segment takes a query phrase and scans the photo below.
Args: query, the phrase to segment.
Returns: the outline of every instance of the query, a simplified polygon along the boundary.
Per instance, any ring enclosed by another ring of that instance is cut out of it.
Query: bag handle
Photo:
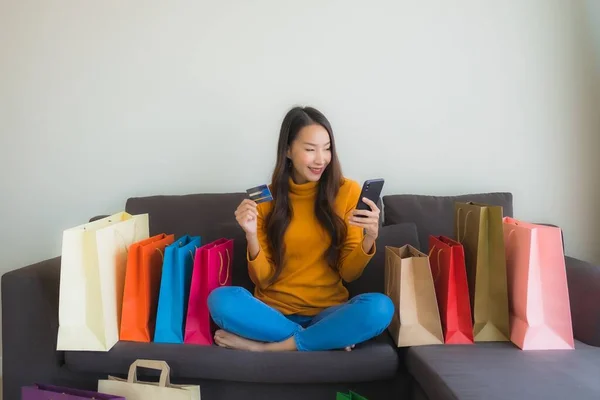
[[[126,240],[123,236],[119,231],[115,229],[113,232],[120,237],[123,247],[125,248],[126,254],[128,254],[130,245],[135,243],[136,234],[137,232],[137,226],[139,225],[134,222],[134,227],[132,240],[131,238],[130,243],[129,247]],[[109,222],[113,222],[110,219]]]
[[[193,254],[192,250],[188,250],[190,254],[192,261],[194,261],[195,257],[194,252]],[[194,245],[195,249],[196,252],[198,249],[198,247]]]
[[[511,239],[511,235],[512,235],[515,233],[516,229],[512,229],[509,233],[507,237],[505,242],[506,260],[508,263],[512,262],[512,258],[509,256],[511,256],[514,254],[511,252],[506,251],[509,249],[508,244],[509,244]]]
[[[507,241],[507,244],[510,239],[512,234],[513,235],[515,233],[516,229],[512,229],[509,233],[507,237],[506,243]]]
[[[162,387],[170,386],[170,368],[165,361],[139,359],[132,363],[129,369],[128,378],[127,383],[137,383],[137,368],[140,367],[157,370],[161,371],[159,382],[159,386]]]
[[[474,210],[469,210],[466,214],[464,228],[464,233],[462,239],[460,237],[460,213],[463,209],[459,207],[457,211],[457,219],[456,217],[457,223],[457,241],[462,244],[462,243],[466,237],[467,231],[468,218],[469,216],[473,211]]]
[[[221,282],[222,271],[223,267],[223,257],[221,252],[218,252],[220,259],[219,280],[219,282],[220,286],[224,286],[227,282],[229,278],[231,260],[229,252],[227,248],[225,249],[227,256],[228,260],[227,265],[227,269],[226,267],[227,273],[224,282]]]
[[[437,254],[437,265],[436,263],[437,268],[437,272],[435,278],[433,279],[434,283],[437,282],[441,272],[440,261],[440,256],[443,250],[442,248],[439,248]],[[430,265],[431,263],[431,256],[436,248],[435,244],[430,251],[429,253]]]
[[[386,293],[384,293],[390,297],[393,285],[393,283],[391,277],[395,276],[394,275],[392,263],[393,265],[393,262],[392,257],[388,257],[386,254],[385,259],[385,263],[387,268],[385,268],[386,272],[386,289],[385,287]]]

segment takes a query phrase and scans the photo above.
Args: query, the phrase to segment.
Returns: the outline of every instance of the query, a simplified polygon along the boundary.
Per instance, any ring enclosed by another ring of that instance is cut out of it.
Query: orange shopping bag
[[[154,330],[164,251],[165,247],[174,242],[174,235],[167,235],[163,233],[133,244],[129,247],[125,279],[120,330],[120,340],[143,342],[149,342],[153,336]]]

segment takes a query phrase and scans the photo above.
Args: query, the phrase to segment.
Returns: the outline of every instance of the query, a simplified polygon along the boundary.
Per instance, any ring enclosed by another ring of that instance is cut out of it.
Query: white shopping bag
[[[147,360],[136,360],[130,367],[127,380],[117,378],[110,376],[105,380],[99,380],[98,385],[98,392],[114,395],[122,396],[129,400],[201,400],[200,386],[196,385],[175,385],[170,383],[170,369],[167,363],[163,361]],[[161,372],[160,378],[158,383],[150,382],[138,382],[137,377],[137,367],[141,367],[160,370]]]
[[[131,215],[124,211],[111,216],[63,231],[59,303],[59,326],[57,344],[57,350],[109,351],[118,340],[123,291],[128,248],[132,244],[149,237],[149,214]]]

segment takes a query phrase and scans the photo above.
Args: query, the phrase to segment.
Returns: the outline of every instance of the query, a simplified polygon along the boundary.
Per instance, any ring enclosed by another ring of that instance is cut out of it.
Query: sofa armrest
[[[584,261],[571,257],[565,257],[568,284],[570,305],[574,336],[578,340],[592,346],[600,347],[600,267]]]
[[[5,399],[20,399],[20,387],[37,382],[51,382],[61,378],[61,366],[64,362],[64,353],[56,351],[58,323],[59,282],[60,277],[60,257],[58,257],[5,273],[1,279],[2,321],[2,361],[4,386],[3,391]]]

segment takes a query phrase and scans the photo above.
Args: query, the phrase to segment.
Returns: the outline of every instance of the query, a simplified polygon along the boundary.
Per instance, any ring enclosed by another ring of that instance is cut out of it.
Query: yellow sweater
[[[318,182],[311,182],[304,184],[296,184],[290,179],[289,199],[294,214],[284,237],[286,248],[283,268],[276,282],[268,284],[275,271],[273,261],[268,249],[265,218],[273,207],[273,202],[262,203],[258,205],[257,235],[261,248],[256,258],[252,260],[248,257],[249,274],[255,285],[255,297],[287,315],[294,314],[313,316],[328,307],[340,304],[348,300],[348,290],[343,286],[342,279],[348,282],[358,278],[375,252],[375,245],[369,255],[362,249],[363,229],[348,224],[348,219],[358,200],[361,189],[357,182],[345,179],[338,193],[335,203],[335,211],[345,219],[348,229],[348,235],[340,255],[339,272],[330,268],[325,259],[324,254],[331,241],[327,232],[320,224],[314,212],[314,206],[318,188]]]

